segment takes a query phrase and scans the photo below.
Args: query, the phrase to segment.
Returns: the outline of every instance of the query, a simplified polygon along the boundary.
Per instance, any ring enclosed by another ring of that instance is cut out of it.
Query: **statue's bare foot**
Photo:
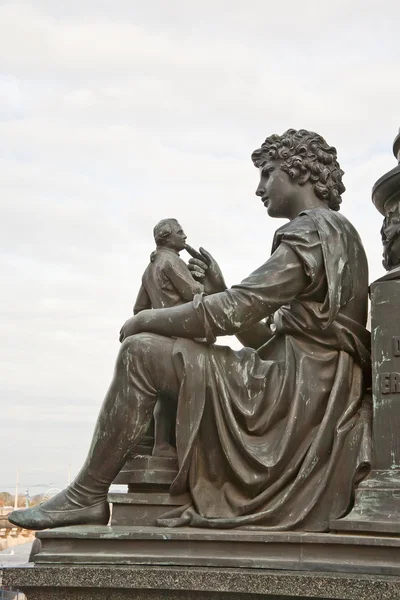
[[[106,500],[98,502],[91,506],[82,507],[70,500],[67,495],[67,491],[64,490],[46,502],[31,508],[20,510],[16,510],[8,515],[8,520],[13,524],[19,527],[32,530],[39,530],[64,526],[85,524],[98,525],[107,525],[109,518],[109,506]]]
[[[152,453],[153,456],[158,457],[169,457],[176,458],[177,453],[175,448],[169,444],[165,443],[161,444],[159,444],[154,446]]]

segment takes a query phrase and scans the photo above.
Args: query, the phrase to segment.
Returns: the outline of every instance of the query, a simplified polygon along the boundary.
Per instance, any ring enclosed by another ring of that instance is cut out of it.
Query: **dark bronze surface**
[[[181,305],[149,310],[142,292],[137,315],[128,319],[121,329],[122,344],[112,382],[98,419],[87,460],[72,485],[42,506],[12,513],[11,521],[34,529],[86,523],[107,524],[107,490],[149,428],[157,398],[177,400],[176,437],[178,471],[170,490],[172,496],[189,493],[191,505],[177,508],[157,521],[158,525],[221,528],[258,526],[267,530],[328,531],[330,522],[342,517],[351,507],[355,486],[368,473],[371,457],[370,411],[366,392],[370,376],[369,334],[366,329],[368,273],[364,249],[355,228],[338,212],[344,187],[335,149],[313,132],[289,130],[281,136],[271,136],[251,156],[261,176],[256,193],[270,216],[289,220],[275,233],[271,257],[239,284],[228,289],[216,260],[205,250],[191,251],[189,270],[202,282],[204,293]],[[239,352],[213,344],[218,336],[236,334],[246,347]],[[184,233],[175,232],[177,243],[183,244]],[[266,254],[263,241],[259,253]]]

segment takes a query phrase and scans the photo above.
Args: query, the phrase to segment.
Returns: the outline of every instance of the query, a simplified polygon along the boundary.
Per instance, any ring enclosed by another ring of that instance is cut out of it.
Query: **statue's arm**
[[[151,301],[145,288],[142,283],[141,286],[133,308],[133,314],[136,315],[140,312],[144,310],[150,309],[152,308]]]
[[[289,244],[281,243],[268,260],[239,284],[232,287],[224,292],[205,297],[197,311],[205,324],[207,333],[211,331],[215,337],[222,335],[234,335],[248,331],[244,336],[243,342],[257,348],[271,338],[268,331],[260,321],[271,315],[282,306],[288,304],[305,291],[310,284],[310,280],[306,273],[303,260],[299,255]],[[207,335],[207,339],[211,339],[211,335]]]
[[[294,299],[308,287],[310,281],[305,272],[304,263],[290,246],[282,243],[266,263],[254,272],[240,284],[225,291],[207,296],[196,296],[195,301],[176,307],[142,312],[136,317],[127,321],[121,329],[120,341],[136,333],[146,332],[175,337],[193,338],[206,337],[210,342],[220,335],[232,335],[249,329],[274,312],[280,307]]]
[[[240,341],[243,346],[258,349],[270,340],[274,335],[271,331],[267,323],[263,321],[260,321],[249,328],[240,332],[236,333],[236,338]]]

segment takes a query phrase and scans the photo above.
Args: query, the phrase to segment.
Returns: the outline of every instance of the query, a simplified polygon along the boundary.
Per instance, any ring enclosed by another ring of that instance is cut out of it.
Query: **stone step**
[[[176,458],[164,457],[156,457],[148,455],[137,455],[127,462],[115,479],[113,484],[123,484],[128,486],[130,492],[155,491],[167,491],[178,473],[178,463]]]
[[[190,528],[79,526],[42,531],[36,534],[43,546],[33,559],[37,565],[65,564],[161,565],[169,565],[266,569],[285,569],[301,571],[371,573],[382,575],[400,575],[400,537],[379,537],[364,535],[348,535],[293,532],[268,532],[260,530],[210,530]]]
[[[164,493],[156,493],[112,493],[108,495],[108,500],[112,505],[112,509],[111,526],[156,526],[156,518],[179,506],[182,506],[189,503],[190,499],[189,495],[171,496],[168,492]]]

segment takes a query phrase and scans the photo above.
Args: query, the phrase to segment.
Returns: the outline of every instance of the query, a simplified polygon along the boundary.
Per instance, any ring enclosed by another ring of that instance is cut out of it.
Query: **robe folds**
[[[367,391],[370,377],[370,335],[366,329],[368,276],[366,257],[358,234],[345,217],[328,209],[314,209],[303,213],[277,231],[270,258],[239,285],[219,294],[195,296],[194,306],[204,325],[208,344],[179,338],[174,344],[173,359],[180,386],[176,432],[179,472],[171,488],[171,495],[190,491],[191,504],[172,511],[157,520],[159,525],[226,528],[241,527],[260,527],[271,530],[328,531],[330,521],[346,514],[351,508],[355,485],[369,471],[371,448],[371,409]],[[237,351],[213,344],[217,336],[238,333],[263,319],[273,328],[274,336],[258,350],[247,348]]]

